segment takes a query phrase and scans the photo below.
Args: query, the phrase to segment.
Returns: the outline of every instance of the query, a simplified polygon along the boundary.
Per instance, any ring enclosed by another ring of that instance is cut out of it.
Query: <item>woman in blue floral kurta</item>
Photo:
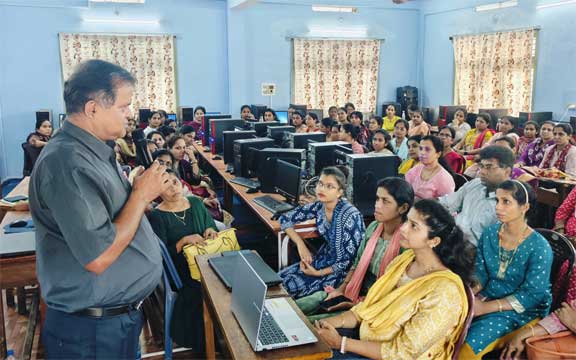
[[[280,217],[281,228],[297,245],[301,261],[281,270],[279,274],[283,280],[283,284],[286,289],[293,297],[298,298],[323,290],[325,286],[338,287],[345,277],[356,255],[357,250],[364,235],[365,229],[362,215],[355,207],[342,197],[345,185],[345,177],[338,169],[331,167],[324,169],[318,183],[317,190],[318,201],[299,207]],[[316,225],[318,233],[324,237],[325,241],[316,255],[312,258],[304,242],[293,229],[295,224],[316,218]]]
[[[476,274],[481,290],[477,295],[474,308],[476,316],[471,325],[466,338],[466,343],[459,355],[459,359],[479,359],[485,354],[503,345],[506,340],[505,336],[535,319],[547,315],[551,304],[550,275],[553,256],[552,251],[546,239],[527,225],[525,215],[530,203],[526,198],[535,199],[531,186],[516,180],[508,180],[501,184],[496,191],[497,204],[496,212],[500,222],[492,225],[485,229],[478,243],[476,263]],[[512,239],[512,246],[506,239]],[[510,234],[520,234],[511,237]]]

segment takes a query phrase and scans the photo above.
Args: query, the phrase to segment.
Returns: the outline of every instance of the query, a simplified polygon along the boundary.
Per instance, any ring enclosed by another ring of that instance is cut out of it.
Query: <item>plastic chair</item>
[[[176,270],[175,266],[165,245],[162,241],[159,241],[163,259],[164,270],[162,275],[164,295],[164,359],[168,360],[172,360],[173,346],[170,331],[170,325],[174,304],[176,300],[178,290],[182,288],[183,284]]]
[[[547,229],[537,228],[535,230],[548,240],[554,254],[551,272],[551,282],[554,287],[559,281],[557,294],[561,295],[553,299],[552,310],[558,308],[562,301],[567,291],[568,283],[572,273],[576,256],[576,250],[570,240],[560,233]],[[562,266],[567,260],[568,264],[568,270],[560,279],[560,270]]]
[[[455,345],[454,353],[452,359],[457,360],[461,349],[465,342],[467,335],[469,329],[474,317],[474,306],[475,298],[474,294],[472,290],[469,286],[465,286],[468,305],[468,312],[463,329],[457,342]]]

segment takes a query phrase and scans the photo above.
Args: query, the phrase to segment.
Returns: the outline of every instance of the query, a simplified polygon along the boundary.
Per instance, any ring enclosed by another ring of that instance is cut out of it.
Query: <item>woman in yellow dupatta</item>
[[[384,274],[370,289],[365,300],[348,311],[336,316],[317,321],[315,325],[321,338],[334,349],[333,359],[451,359],[457,342],[463,329],[468,310],[465,286],[473,283],[474,257],[471,245],[464,240],[462,231],[458,228],[449,212],[435,200],[421,200],[408,212],[408,220],[402,225],[400,245],[407,250],[390,264]],[[353,332],[359,329],[359,337]],[[341,336],[340,332],[351,336]]]
[[[479,154],[483,146],[490,140],[494,133],[494,131],[489,128],[491,121],[491,116],[487,113],[480,113],[477,117],[474,129],[468,131],[465,136],[454,148],[457,152],[466,157],[467,160],[466,167],[471,166],[474,162],[474,155]]]

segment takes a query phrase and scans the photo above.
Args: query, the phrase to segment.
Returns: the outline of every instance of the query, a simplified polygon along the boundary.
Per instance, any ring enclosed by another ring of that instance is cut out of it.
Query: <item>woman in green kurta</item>
[[[353,265],[344,281],[337,289],[327,288],[323,291],[318,291],[308,296],[296,300],[297,304],[312,321],[329,316],[334,316],[333,312],[346,310],[350,308],[366,294],[370,288],[384,271],[387,266],[398,254],[400,249],[399,240],[399,229],[403,222],[414,201],[414,193],[411,187],[405,180],[394,177],[382,179],[378,184],[375,205],[375,221],[369,225],[361,242]],[[328,309],[329,313],[317,314],[321,303],[342,295],[350,299]]]
[[[194,197],[186,198],[183,194],[182,184],[177,174],[171,170],[166,170],[169,174],[171,185],[166,192],[161,195],[163,201],[150,213],[150,222],[156,234],[166,245],[184,286],[180,289],[174,308],[171,324],[171,332],[173,340],[179,345],[191,348],[203,354],[205,345],[203,322],[201,286],[199,282],[191,278],[188,266],[182,248],[188,244],[203,244],[205,239],[215,237],[217,233],[214,221],[200,200]]]

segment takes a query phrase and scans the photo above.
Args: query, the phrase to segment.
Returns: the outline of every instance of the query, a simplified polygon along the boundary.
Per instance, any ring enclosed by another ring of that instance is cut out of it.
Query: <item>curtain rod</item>
[[[328,37],[316,37],[296,36],[286,36],[284,40],[289,41],[296,39],[313,40],[340,40],[353,41],[374,40],[385,41],[385,39],[383,38],[373,37],[351,38]]]
[[[94,35],[115,36],[136,36],[140,37],[153,36],[171,36],[175,38],[179,36],[175,34],[159,33],[110,33],[86,32],[82,32],[78,33],[74,32],[69,33],[63,32],[61,32],[57,34],[60,35],[58,36],[67,34],[72,35]]]
[[[473,35],[485,35],[501,33],[512,32],[520,31],[533,30],[539,30],[542,28],[539,26],[535,26],[531,27],[527,27],[521,28],[510,29],[495,31],[480,33],[459,34],[455,35],[451,35],[448,40],[453,40],[454,37],[468,36]]]

